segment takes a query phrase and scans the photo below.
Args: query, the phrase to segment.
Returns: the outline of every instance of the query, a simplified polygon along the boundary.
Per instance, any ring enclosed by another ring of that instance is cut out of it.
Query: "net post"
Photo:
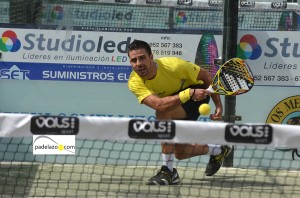
[[[225,99],[225,111],[224,120],[225,122],[234,123],[236,118],[235,115],[236,97],[234,96],[226,96]],[[233,167],[234,150],[234,146],[232,150],[232,151],[225,159],[223,165],[225,167]]]
[[[236,57],[237,32],[238,30],[238,0],[224,0],[223,3],[223,48],[222,52],[223,62],[230,59],[231,58]],[[234,96],[225,96],[225,112],[224,121],[234,123],[235,121],[235,117],[236,97]],[[223,164],[224,167],[233,167],[233,163],[234,149],[225,160]]]

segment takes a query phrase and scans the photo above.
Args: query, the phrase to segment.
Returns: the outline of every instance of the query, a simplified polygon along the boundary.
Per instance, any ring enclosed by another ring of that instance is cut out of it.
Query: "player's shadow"
[[[234,188],[251,186],[254,187],[267,187],[282,186],[282,185],[289,186],[293,186],[287,184],[277,183],[276,181],[272,180],[269,179],[267,175],[264,179],[265,180],[258,181],[254,175],[252,178],[248,175],[246,178],[244,175],[238,175],[232,176],[234,175],[230,175],[228,176],[220,176],[206,177],[199,179],[192,179],[189,181],[184,181],[180,184],[182,185],[193,186],[212,186],[222,188]]]
[[[127,177],[121,176],[123,177],[117,177],[105,178],[101,178],[99,182],[102,183],[110,184],[113,183],[125,184],[127,183],[129,184],[133,183],[137,183],[141,182],[141,177]]]

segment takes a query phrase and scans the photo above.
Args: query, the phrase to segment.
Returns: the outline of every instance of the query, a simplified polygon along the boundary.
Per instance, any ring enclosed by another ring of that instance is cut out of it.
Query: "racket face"
[[[254,84],[254,80],[253,75],[249,67],[245,61],[241,59],[237,58],[233,58],[224,63],[215,76],[213,81],[213,85],[216,87],[215,92],[224,95],[238,95],[246,93],[251,90]]]

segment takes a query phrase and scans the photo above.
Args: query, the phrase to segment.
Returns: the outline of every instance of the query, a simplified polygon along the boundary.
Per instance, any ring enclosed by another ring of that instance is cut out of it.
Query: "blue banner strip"
[[[70,81],[103,82],[109,82],[126,83],[132,70],[131,66],[105,65],[95,65],[73,64],[67,64],[45,63],[38,63],[12,62],[2,62],[0,66],[0,79],[28,80],[45,80],[66,81]]]

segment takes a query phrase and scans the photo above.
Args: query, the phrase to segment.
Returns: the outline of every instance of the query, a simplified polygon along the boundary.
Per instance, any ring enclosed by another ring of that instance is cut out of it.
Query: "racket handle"
[[[210,85],[206,90],[212,93],[214,93],[215,92],[212,86]]]

